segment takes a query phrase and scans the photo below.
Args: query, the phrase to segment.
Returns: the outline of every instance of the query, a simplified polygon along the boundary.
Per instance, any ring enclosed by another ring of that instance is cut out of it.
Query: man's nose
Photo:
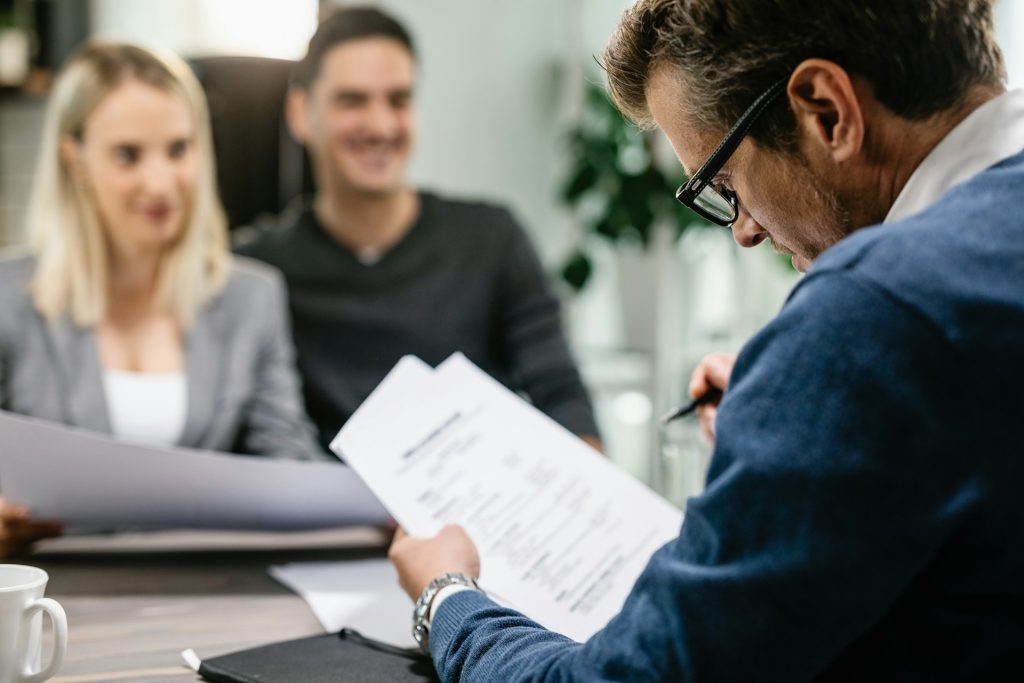
[[[384,137],[392,137],[399,126],[397,114],[388,102],[377,102],[369,110],[366,123],[370,131],[379,136]]]
[[[767,231],[751,217],[745,212],[741,210],[736,220],[732,226],[732,234],[735,241],[741,246],[747,248],[756,246],[766,239],[768,235]]]

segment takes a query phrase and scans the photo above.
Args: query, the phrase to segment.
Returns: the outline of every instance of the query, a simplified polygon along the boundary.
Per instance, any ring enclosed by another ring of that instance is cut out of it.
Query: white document
[[[389,515],[354,472],[340,463],[291,461],[232,455],[187,449],[150,446],[119,441],[103,435],[0,412],[0,495],[29,507],[35,519],[59,519],[70,525],[93,526],[276,530],[311,529],[355,525],[378,525],[388,523]]]
[[[481,554],[481,586],[492,595],[549,628],[582,642],[605,625],[621,608],[633,584],[656,549],[679,534],[682,513],[543,414],[482,372],[459,353],[433,371],[414,358],[401,361],[344,427],[331,445],[362,477],[401,525],[415,536],[431,536],[449,522],[463,525]]]
[[[353,628],[365,636],[401,647],[417,647],[411,633],[413,603],[400,587],[395,569],[385,558],[336,562],[315,562],[293,563],[269,567],[270,575],[301,596],[308,604],[327,632],[335,632],[344,627]]]

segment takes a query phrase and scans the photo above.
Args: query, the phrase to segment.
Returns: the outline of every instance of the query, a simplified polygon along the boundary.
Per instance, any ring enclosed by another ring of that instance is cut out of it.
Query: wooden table
[[[190,532],[165,532],[99,537],[70,537],[47,542],[31,555],[14,561],[41,567],[51,575],[46,594],[58,600],[68,613],[69,643],[65,664],[53,683],[80,683],[106,681],[198,681],[198,676],[184,665],[180,652],[191,647],[202,659],[270,642],[322,633],[323,629],[303,600],[273,580],[266,571],[269,565],[297,561],[331,561],[380,557],[385,553],[386,535],[370,528],[296,534],[253,534]]]

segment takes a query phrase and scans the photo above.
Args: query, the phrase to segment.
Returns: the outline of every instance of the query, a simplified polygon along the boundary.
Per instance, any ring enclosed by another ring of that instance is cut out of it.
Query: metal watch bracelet
[[[412,635],[422,651],[429,656],[429,617],[431,605],[437,595],[443,588],[453,585],[459,585],[480,591],[476,580],[460,572],[448,572],[436,578],[429,584],[424,589],[415,604],[413,612],[413,618]]]

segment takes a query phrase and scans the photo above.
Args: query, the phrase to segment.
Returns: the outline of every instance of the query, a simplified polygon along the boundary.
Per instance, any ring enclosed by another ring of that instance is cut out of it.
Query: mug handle
[[[44,612],[50,616],[54,631],[54,645],[50,663],[45,669],[35,673],[24,672],[18,683],[41,683],[54,676],[62,666],[66,651],[67,643],[67,623],[65,611],[59,603],[49,598],[42,598],[30,604],[26,610],[26,617],[30,618],[37,612]]]

